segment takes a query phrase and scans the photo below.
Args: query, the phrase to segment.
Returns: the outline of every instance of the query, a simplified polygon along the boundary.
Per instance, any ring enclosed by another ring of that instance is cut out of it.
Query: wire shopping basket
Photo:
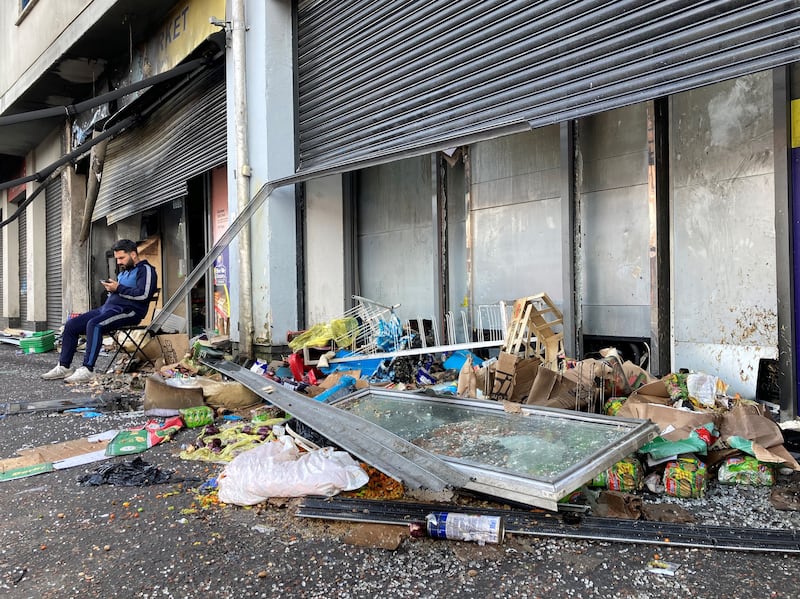
[[[354,294],[355,305],[338,318],[346,324],[344,331],[335,335],[332,340],[334,349],[347,350],[354,354],[370,354],[397,349],[400,345],[403,334],[402,326],[396,311],[400,304],[388,305]]]

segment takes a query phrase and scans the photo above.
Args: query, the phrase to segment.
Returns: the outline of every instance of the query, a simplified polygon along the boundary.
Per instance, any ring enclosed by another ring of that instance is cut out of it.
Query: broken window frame
[[[513,472],[487,464],[482,464],[433,452],[437,456],[469,477],[469,482],[465,488],[471,491],[525,504],[556,510],[558,501],[590,480],[658,435],[658,428],[650,421],[614,417],[559,409],[525,405],[520,405],[520,414],[508,414],[501,404],[492,401],[434,396],[370,388],[351,394],[331,404],[348,412],[357,403],[370,396],[414,404],[434,403],[464,410],[468,413],[492,415],[511,419],[521,417],[537,417],[577,423],[586,422],[608,426],[620,431],[619,437],[551,477],[538,477],[523,473]],[[371,422],[383,427],[385,423],[367,418]],[[365,415],[352,412],[363,419]],[[399,434],[387,427],[391,433]],[[400,436],[410,442],[414,440]]]

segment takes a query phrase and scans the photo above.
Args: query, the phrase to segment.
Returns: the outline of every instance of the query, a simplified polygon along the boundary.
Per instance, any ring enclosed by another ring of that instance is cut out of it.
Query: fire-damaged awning
[[[146,210],[185,196],[189,179],[225,162],[227,149],[225,132],[226,124],[224,66],[218,65],[197,74],[170,97],[154,108],[142,126],[114,139],[109,143],[97,203],[92,214],[93,222],[105,217],[109,224]]]

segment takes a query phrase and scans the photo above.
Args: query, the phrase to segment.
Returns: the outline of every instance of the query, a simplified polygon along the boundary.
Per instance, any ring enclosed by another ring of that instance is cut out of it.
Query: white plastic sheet
[[[219,501],[239,505],[253,505],[272,497],[295,497],[309,495],[333,496],[341,491],[357,489],[368,482],[369,477],[349,454],[328,447],[301,454],[291,437],[283,436],[274,442],[269,442],[239,455],[230,462],[218,478]]]

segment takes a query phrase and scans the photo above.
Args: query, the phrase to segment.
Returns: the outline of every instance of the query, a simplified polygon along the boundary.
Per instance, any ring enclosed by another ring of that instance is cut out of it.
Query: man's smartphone
[[[107,280],[100,279],[99,282],[102,284],[109,283],[112,281],[109,279],[105,279]]]

